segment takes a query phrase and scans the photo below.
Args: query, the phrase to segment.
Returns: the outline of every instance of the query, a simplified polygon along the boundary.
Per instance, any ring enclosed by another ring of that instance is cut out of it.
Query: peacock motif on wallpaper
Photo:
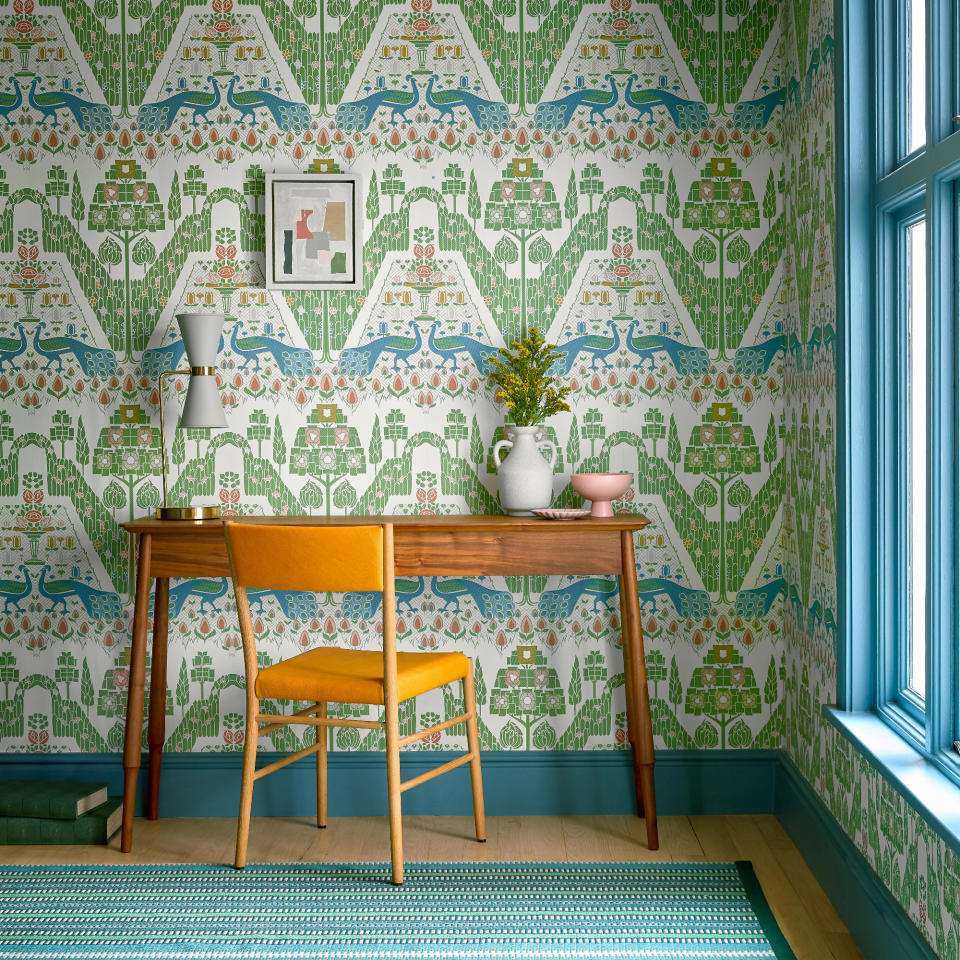
[[[468,110],[476,126],[483,131],[500,132],[510,125],[510,115],[506,103],[488,100],[468,90],[457,87],[440,90],[434,90],[434,83],[440,79],[437,74],[433,74],[428,82],[425,92],[425,99],[429,105],[440,112],[439,122],[447,117],[450,124],[456,123],[455,108],[464,107]]]
[[[32,583],[28,567],[24,564],[20,564],[17,569],[23,574],[24,580],[0,580],[0,598],[3,602],[3,612],[8,613],[11,607],[17,611],[21,611],[20,602],[32,594]]]
[[[412,88],[408,91],[403,89],[379,89],[356,101],[342,101],[337,107],[335,121],[337,129],[349,132],[366,130],[380,106],[389,107],[391,111],[390,123],[395,126],[399,121],[406,121],[408,111],[419,103],[420,93],[416,80],[412,75],[408,74],[405,78]]]
[[[19,356],[24,353],[27,347],[27,337],[26,332],[23,326],[20,322],[15,322],[14,327],[18,333],[18,338],[0,338],[0,370],[2,370],[5,363],[9,363],[13,368],[15,359]]]
[[[441,368],[445,367],[448,359],[453,359],[453,369],[458,370],[458,358],[460,354],[467,354],[472,360],[478,371],[483,374],[488,374],[494,372],[490,360],[498,354],[497,349],[472,338],[461,335],[436,336],[436,332],[440,325],[436,320],[431,326],[428,338],[428,348],[441,357]]]
[[[666,109],[678,130],[702,131],[709,126],[709,114],[705,103],[684,98],[658,87],[634,90],[633,85],[639,78],[634,74],[629,77],[624,94],[624,102],[638,112],[635,120],[640,121],[646,116],[650,123],[654,122],[653,109],[658,106]]]
[[[413,336],[389,335],[374,339],[363,345],[342,350],[338,362],[338,368],[343,375],[352,377],[369,375],[373,370],[380,356],[385,353],[393,353],[393,369],[398,370],[401,359],[411,369],[410,357],[418,353],[422,346],[422,335],[416,321],[409,321]]]
[[[30,86],[28,96],[30,106],[42,114],[42,123],[51,117],[54,128],[58,125],[58,111],[65,109],[70,112],[80,129],[86,133],[104,134],[112,128],[114,119],[107,105],[84,100],[65,90],[38,92],[41,77],[34,77]]]
[[[75,356],[86,376],[108,377],[117,373],[118,367],[116,355],[112,350],[93,346],[73,337],[59,336],[43,338],[40,333],[46,326],[46,321],[41,321],[35,329],[33,339],[33,348],[37,355],[46,358],[48,368],[55,360],[58,372],[63,370],[63,357],[67,355]]]
[[[570,372],[581,352],[591,354],[591,368],[595,370],[598,361],[603,361],[604,365],[608,365],[606,358],[621,347],[621,337],[615,321],[611,319],[605,322],[612,332],[610,337],[594,334],[588,334],[573,338],[555,347],[553,352],[559,355],[551,368],[551,376],[564,376]]]
[[[507,591],[490,589],[481,582],[470,578],[452,577],[441,578],[434,576],[431,580],[431,591],[444,605],[444,611],[453,608],[456,613],[460,613],[460,599],[467,596],[474,600],[481,614],[486,618],[505,618],[515,615],[515,605],[513,595]]]
[[[53,603],[53,611],[59,606],[64,614],[67,609],[67,598],[76,596],[83,605],[87,613],[92,619],[107,621],[120,619],[122,615],[122,607],[120,598],[116,593],[99,590],[80,580],[70,579],[46,580],[47,573],[52,569],[48,563],[42,567],[37,586],[38,592]]]
[[[594,124],[599,120],[606,120],[605,114],[618,102],[619,94],[614,77],[607,73],[605,80],[611,89],[579,88],[561,98],[553,100],[543,100],[537,105],[534,117],[534,123],[537,128],[545,131],[562,130],[567,127],[579,107],[587,107],[590,111],[589,123]]]
[[[678,374],[701,377],[707,374],[710,368],[710,356],[705,348],[684,343],[664,335],[652,334],[633,336],[639,321],[633,320],[626,336],[626,346],[629,351],[642,359],[653,364],[657,354],[662,352],[668,354]]]
[[[148,134],[167,131],[172,125],[179,111],[185,108],[193,110],[192,125],[196,127],[201,117],[206,120],[209,113],[221,104],[221,89],[212,75],[206,81],[212,90],[186,90],[178,92],[166,99],[158,102],[142,104],[137,113],[136,124],[143,131]]]
[[[266,108],[272,116],[274,122],[279,129],[285,132],[301,133],[309,129],[312,122],[310,111],[305,104],[286,100],[273,93],[258,88],[242,91],[235,90],[240,77],[234,74],[228,85],[226,98],[229,105],[241,113],[239,123],[249,118],[249,122],[254,125],[257,121],[256,111],[261,108]]]
[[[230,339],[230,348],[236,356],[242,357],[244,369],[253,361],[256,371],[260,370],[261,358],[263,354],[269,354],[275,360],[283,376],[304,377],[315,372],[315,362],[313,354],[309,349],[295,347],[278,339],[269,336],[259,335],[240,337],[241,322],[237,321],[232,328]]]
[[[16,77],[12,77],[10,83],[14,92],[12,93],[0,92],[0,113],[9,125],[15,122],[11,119],[11,115],[20,109],[23,103],[23,95],[22,90]]]

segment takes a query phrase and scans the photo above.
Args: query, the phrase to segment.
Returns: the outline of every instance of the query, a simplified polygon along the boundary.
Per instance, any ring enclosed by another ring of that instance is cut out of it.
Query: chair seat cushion
[[[260,671],[256,679],[255,690],[259,698],[292,699],[320,702],[383,704],[383,657],[380,651],[362,651],[330,647],[323,647],[310,650]],[[466,655],[456,652],[438,653],[401,652],[397,654],[398,670],[398,697],[402,701],[467,676],[469,661]]]

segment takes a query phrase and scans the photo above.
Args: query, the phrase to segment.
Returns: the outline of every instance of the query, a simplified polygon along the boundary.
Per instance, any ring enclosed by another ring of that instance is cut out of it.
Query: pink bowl
[[[633,478],[630,473],[580,473],[571,475],[571,484],[578,493],[585,498],[593,501],[591,516],[598,517],[609,517],[613,515],[611,501],[622,496],[630,486]]]

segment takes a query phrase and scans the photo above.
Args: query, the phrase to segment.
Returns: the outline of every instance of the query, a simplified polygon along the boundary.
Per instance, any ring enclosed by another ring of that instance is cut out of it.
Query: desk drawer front
[[[230,575],[230,570],[223,531],[219,529],[201,532],[185,530],[152,535],[151,565],[150,574],[155,577],[226,577]]]
[[[519,529],[508,534],[464,528],[455,532],[423,529],[404,529],[398,526],[396,530],[395,557],[397,575],[407,576],[460,575],[538,575],[555,574],[584,575],[617,574],[621,569],[620,536],[618,531],[559,529],[545,529],[541,532]]]

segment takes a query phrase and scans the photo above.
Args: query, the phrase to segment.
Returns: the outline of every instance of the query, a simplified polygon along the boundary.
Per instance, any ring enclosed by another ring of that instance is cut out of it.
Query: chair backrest
[[[226,522],[225,532],[235,585],[244,588],[320,592],[381,591],[385,588],[384,528],[379,525],[345,525],[271,524]]]

